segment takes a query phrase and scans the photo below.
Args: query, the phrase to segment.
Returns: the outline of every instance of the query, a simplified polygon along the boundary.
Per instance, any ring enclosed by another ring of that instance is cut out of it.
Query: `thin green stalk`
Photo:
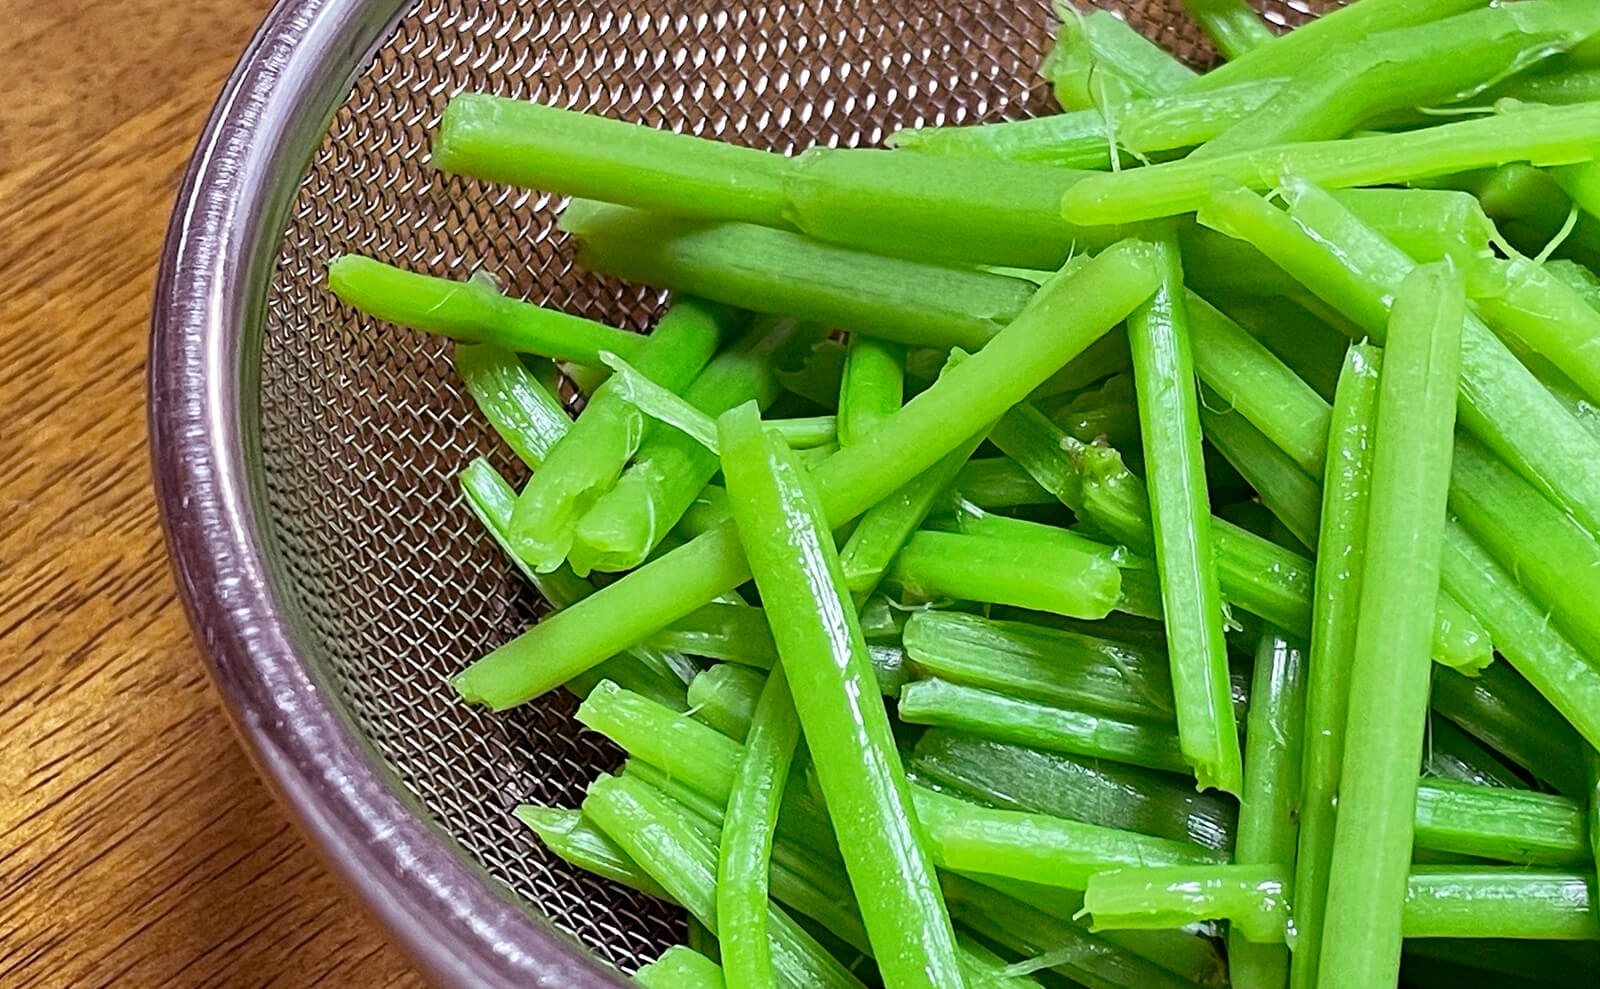
[[[1138,447],[1140,440],[1138,412],[1133,379],[1130,374],[1116,374],[1097,387],[1065,395],[1036,399],[1037,406],[1070,435],[1082,442],[1102,441],[1117,448]]]
[[[689,433],[662,422],[648,423],[631,463],[608,491],[600,495],[576,523],[569,558],[576,571],[623,571],[640,565],[685,513],[717,469],[717,457]],[[734,345],[714,357],[683,391],[683,401],[710,418],[751,399],[765,408],[779,395],[773,367],[789,349],[821,336],[820,328],[786,320],[757,321]]]
[[[776,985],[767,930],[768,895],[773,837],[781,801],[801,730],[783,669],[780,665],[765,680],[745,741],[744,752],[729,796],[719,850],[716,897],[719,942],[727,979],[733,989],[751,989]]]
[[[1286,877],[1293,875],[1296,857],[1305,721],[1306,677],[1304,648],[1269,627],[1263,631],[1257,648],[1246,727],[1245,774],[1233,862],[1243,866],[1268,865]],[[1286,946],[1257,944],[1230,928],[1227,945],[1233,989],[1282,989],[1289,977],[1290,953]]]
[[[1172,692],[1164,650],[1136,646],[1077,632],[1021,622],[1001,621],[955,612],[923,611],[913,614],[903,630],[902,643],[913,666],[923,675],[1066,708],[1095,711],[1169,725],[1173,719]]]
[[[1377,404],[1367,542],[1358,626],[1350,673],[1349,707],[1319,970],[1321,980],[1338,986],[1386,988],[1397,980],[1402,935],[1400,917],[1411,850],[1417,776],[1426,725],[1430,668],[1431,614],[1438,592],[1465,303],[1458,275],[1448,267],[1423,266],[1405,278],[1393,304]]]
[[[682,215],[732,219],[785,227],[782,177],[790,163],[785,157],[728,143],[684,135],[563,108],[475,93],[463,93],[450,99],[432,147],[432,164],[446,171],[578,197],[598,198],[646,209],[660,209]]]
[[[1496,663],[1473,677],[1442,669],[1435,671],[1431,702],[1437,711],[1505,757],[1566,794],[1582,792],[1582,738],[1556,709],[1515,671]]]
[[[796,450],[814,448],[837,442],[837,418],[831,414],[798,418],[772,419],[766,420],[766,426],[782,438],[791,448]]]
[[[838,404],[837,436],[840,447],[850,445],[903,406],[906,350],[904,346],[857,334],[849,342]]]
[[[1156,867],[1110,872],[1091,878],[1085,897],[1085,909],[1091,917],[1091,929],[1098,932],[1132,928],[1164,929],[1206,920],[1228,920],[1229,930],[1230,977],[1237,982],[1235,950],[1238,946],[1283,947],[1290,899],[1285,873],[1276,866],[1258,864],[1233,864],[1198,868],[1191,866]]]
[[[643,336],[507,297],[487,274],[459,281],[412,273],[360,255],[343,255],[328,263],[328,288],[344,302],[379,319],[464,342],[493,344],[512,351],[597,366],[600,351],[609,351],[636,359],[645,343]]]
[[[1148,484],[1155,555],[1160,578],[1180,744],[1201,789],[1216,788],[1237,795],[1243,784],[1242,761],[1229,698],[1223,606],[1214,552],[1200,432],[1194,362],[1180,256],[1175,235],[1170,232],[1157,243],[1164,282],[1153,298],[1131,314],[1128,327]]]
[[[1192,212],[1206,204],[1219,177],[1258,190],[1274,189],[1287,173],[1334,188],[1397,183],[1526,160],[1538,165],[1561,165],[1588,162],[1598,153],[1590,137],[1600,126],[1600,106],[1531,109],[1399,133],[1278,145],[1195,160],[1173,162],[1119,172],[1090,174],[1070,187],[1062,197],[1062,213],[1077,224],[1091,226],[1124,224]]]
[[[1126,241],[1040,289],[1023,313],[977,353],[956,365],[858,443],[836,453],[814,469],[830,525],[838,526],[861,513],[992,423],[1148,297],[1159,279],[1146,245]],[[462,698],[502,709],[531,700],[624,647],[638,642],[748,579],[749,573],[734,528],[723,525],[646,564],[573,609],[558,613],[486,656],[452,680]]]
[[[1276,37],[1266,23],[1244,0],[1183,0],[1183,6],[1196,21],[1226,59],[1235,59],[1249,51],[1275,41]]]
[[[1321,301],[1306,296],[1302,290],[1298,299],[1264,297],[1223,299],[1221,305],[1227,316],[1265,347],[1326,402],[1332,401],[1347,348],[1351,341],[1350,335],[1333,328],[1344,319],[1339,317],[1330,323],[1323,313],[1312,313],[1315,308],[1327,309]],[[1198,364],[1203,380],[1206,375],[1204,364]],[[1197,354],[1197,360],[1205,355],[1202,348]]]
[[[656,647],[760,669],[771,669],[778,659],[764,612],[754,606],[714,602],[705,605],[652,636],[648,641]]]
[[[561,859],[578,867],[657,898],[670,899],[669,894],[648,874],[641,870],[616,843],[577,810],[527,804],[515,808],[514,815],[537,835],[542,843]]]
[[[1214,411],[1208,403],[1201,408],[1201,421],[1206,436],[1227,461],[1255,488],[1262,502],[1302,546],[1313,549],[1317,546],[1321,488],[1284,452],[1242,415],[1226,411]],[[1222,406],[1221,399],[1213,394],[1216,404]]]
[[[1470,784],[1477,786],[1516,789],[1527,789],[1527,784],[1501,758],[1446,718],[1435,713],[1430,715],[1427,746],[1423,767],[1423,777]]]
[[[916,680],[902,687],[897,712],[905,723],[928,725],[966,732],[976,736],[1093,758],[1098,758],[1177,773],[1189,773],[1172,728],[1030,700],[937,679]]]
[[[1419,787],[1415,820],[1415,847],[1533,866],[1562,866],[1583,864],[1593,860],[1587,837],[1583,805],[1566,797],[1443,781],[1429,781]]]
[[[454,354],[454,367],[480,411],[502,439],[531,470],[542,464],[557,441],[570,427],[571,421],[561,401],[533,375],[516,354],[496,346],[484,344],[457,344]]]
[[[923,531],[914,534],[897,556],[886,580],[901,587],[910,598],[924,600],[956,599],[1008,605],[1087,619],[1104,618],[1122,601],[1121,569],[1113,558],[1113,546],[1099,551],[1057,544],[1041,544],[1030,547],[1013,541],[947,532]]]
[[[757,701],[768,678],[758,670],[730,663],[719,663],[698,674],[690,684],[687,691],[688,711],[692,716],[734,740],[743,743],[753,719]]]
[[[580,240],[579,262],[592,271],[717,300],[754,311],[793,317],[917,346],[980,348],[1022,310],[1036,287],[1028,281],[985,272],[888,257],[828,244],[785,231],[747,224],[702,222],[652,214],[604,204],[575,201],[563,213],[560,226]]]
[[[661,792],[636,780],[603,775],[590,784],[583,811],[699,921],[723,938],[716,917],[716,852]],[[862,984],[778,907],[769,907],[769,927],[774,967],[779,985],[797,987],[858,987]]]
[[[1109,11],[1097,9],[1085,13],[1064,2],[1056,8],[1060,21],[1055,45],[1040,67],[1040,73],[1052,83],[1058,101],[1064,110],[1105,109],[1108,103],[1172,93],[1194,82],[1197,74]]]
[[[930,729],[918,740],[908,765],[918,777],[994,805],[1189,842],[1217,851],[1232,847],[1236,813],[1232,801],[1218,795],[1198,793],[1180,777],[1131,766],[1029,748],[940,729]]]
[[[613,379],[601,386],[519,495],[511,524],[512,544],[518,556],[540,571],[551,571],[565,560],[573,540],[573,527],[595,500],[614,484],[638,446],[645,425],[641,412],[625,399],[623,382]],[[635,359],[638,371],[673,393],[684,390],[710,359],[738,318],[732,311],[714,305],[680,297],[666,313]]]
[[[1038,505],[1052,505],[1057,503],[1056,498],[1043,488],[1017,463],[1006,457],[967,459],[960,466],[940,503],[936,502],[936,507],[953,509],[957,503],[972,504],[986,511]]]
[[[919,153],[985,159],[1024,161],[1078,169],[1104,169],[1110,166],[1111,142],[1105,118],[1097,110],[1083,110],[1013,121],[975,125],[900,128],[886,138],[885,144],[893,149]]]
[[[917,834],[903,770],[856,615],[846,591],[824,508],[808,474],[764,431],[753,403],[728,412],[719,422],[724,474],[740,536],[793,691],[794,703],[885,984],[890,987],[959,985],[962,980],[949,918],[928,855]]]
[[[919,821],[927,834],[930,848],[940,868],[964,872],[977,872],[1075,889],[1084,889],[1090,877],[1099,872],[1138,866],[1219,863],[1226,860],[1225,855],[1194,844],[1027,812],[989,808],[921,787],[912,788]]]
[[[715,961],[689,947],[674,944],[655,961],[639,969],[634,976],[634,982],[645,989],[724,989],[725,983],[722,970]]]

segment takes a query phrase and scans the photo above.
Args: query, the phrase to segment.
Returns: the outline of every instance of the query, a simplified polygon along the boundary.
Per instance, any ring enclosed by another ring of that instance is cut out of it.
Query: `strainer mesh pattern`
[[[457,277],[487,269],[515,295],[641,330],[662,302],[660,294],[581,272],[553,224],[559,198],[445,176],[426,166],[429,136],[450,94],[470,89],[544,101],[764,148],[793,151],[815,144],[874,144],[897,125],[976,122],[1029,116],[1050,109],[1050,92],[1034,71],[1050,42],[1054,19],[1047,0],[426,0],[398,26],[339,108],[298,189],[268,294],[260,374],[261,435],[271,542],[313,655],[361,731],[428,815],[494,875],[603,957],[630,971],[683,935],[678,911],[572,869],[543,850],[508,814],[521,801],[575,806],[588,779],[619,762],[616,750],[572,721],[574,702],[564,694],[501,717],[460,705],[446,687],[445,677],[527,625],[542,606],[479,533],[459,499],[455,473],[474,455],[485,454],[518,485],[526,473],[475,417],[451,369],[448,344],[361,318],[340,307],[321,285],[328,260],[353,251],[421,271]],[[1172,0],[1133,0],[1110,5],[1141,30],[1191,62],[1204,65],[1211,53]],[[1265,13],[1277,25],[1292,25],[1336,4],[1327,0],[1266,0]]]

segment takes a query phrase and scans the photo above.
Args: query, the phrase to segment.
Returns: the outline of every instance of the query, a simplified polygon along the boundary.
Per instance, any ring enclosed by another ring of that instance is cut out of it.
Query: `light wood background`
[[[421,982],[347,892],[327,873],[273,801],[238,746],[202,668],[169,576],[149,480],[143,407],[148,311],[161,239],[184,164],[221,82],[266,9],[268,0],[0,0],[0,392],[0,987],[414,985]]]

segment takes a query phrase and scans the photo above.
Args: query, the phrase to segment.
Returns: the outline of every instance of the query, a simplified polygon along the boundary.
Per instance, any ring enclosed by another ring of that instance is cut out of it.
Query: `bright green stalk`
[[[1427,718],[1432,612],[1438,592],[1465,303],[1458,275],[1448,267],[1425,266],[1408,275],[1395,298],[1379,387],[1366,554],[1358,629],[1350,676],[1349,711],[1319,970],[1321,979],[1335,986],[1387,988],[1397,979],[1401,944],[1400,916],[1410,858],[1417,778]]]
[[[794,703],[886,987],[961,985],[961,977],[948,916],[925,848],[919,841],[900,759],[872,670],[855,610],[846,592],[826,516],[810,478],[763,429],[753,404],[729,412],[719,422],[725,479],[738,528],[794,696]]]
[[[1588,0],[1532,0],[1528,2],[1477,10],[1432,23],[1386,32],[1331,49],[1303,67],[1276,96],[1196,154],[1210,157],[1288,143],[1340,138],[1383,112],[1460,101],[1539,60],[1569,48],[1600,31],[1600,17]]]
[[[688,509],[717,469],[717,457],[694,437],[665,423],[648,424],[630,466],[577,522],[569,557],[576,570],[620,571],[639,566]],[[787,349],[821,335],[819,329],[794,322],[762,320],[731,347],[716,356],[683,392],[683,399],[696,410],[712,418],[743,402],[753,400],[765,409],[779,394],[773,367]]]
[[[1288,173],[1332,187],[1390,184],[1527,160],[1541,166],[1590,162],[1598,152],[1590,138],[1600,126],[1600,106],[1531,109],[1400,133],[1280,145],[1205,158],[1167,163],[1110,174],[1091,174],[1069,188],[1062,198],[1062,213],[1079,225],[1116,225],[1192,212],[1206,204],[1219,177],[1258,190],[1274,189]]]
[[[1581,792],[1583,776],[1582,761],[1583,740],[1562,715],[1518,673],[1496,663],[1475,676],[1464,676],[1449,670],[1436,670],[1432,694],[1434,709],[1497,752],[1569,795]]]
[[[758,670],[726,662],[717,664],[698,674],[690,684],[687,692],[688,710],[692,716],[734,740],[743,743],[752,722],[757,701],[768,678]]]
[[[1036,287],[1023,280],[985,272],[888,257],[826,244],[782,230],[745,224],[700,222],[650,214],[611,205],[574,201],[563,213],[561,226],[580,240],[579,262],[590,270],[721,301],[759,312],[784,315],[913,345],[978,349],[1022,310]]]
[[[625,399],[625,383],[614,378],[601,386],[519,495],[510,529],[516,554],[541,572],[560,566],[573,542],[573,527],[595,500],[613,485],[638,446],[644,426],[642,413]],[[673,393],[685,389],[709,360],[738,317],[720,306],[679,298],[667,312],[636,357],[638,371]]]
[[[936,679],[913,681],[902,688],[897,712],[906,723],[936,726],[1049,751],[1059,751],[1092,758],[1100,758],[1177,773],[1189,772],[1172,729],[1167,725],[1157,725],[1053,705]]]
[[[1098,619],[1110,613],[1122,599],[1121,572],[1108,546],[1101,553],[1059,545],[1026,546],[1012,541],[946,532],[922,531],[910,537],[885,579],[902,587],[907,595],[920,600],[956,599],[1008,605],[1081,618]]]
[[[657,790],[636,780],[603,775],[590,784],[583,811],[699,921],[722,937],[717,925],[715,885],[716,850],[699,835],[683,813]],[[774,967],[779,985],[797,987],[858,987],[862,985],[778,907],[769,907],[769,926]]]
[[[659,209],[682,215],[732,219],[785,227],[782,176],[791,163],[784,157],[723,142],[709,140],[546,105],[466,92],[450,99],[432,147],[432,164],[442,170],[571,196],[597,198],[645,209]]]
[[[837,418],[831,415],[822,415],[801,418],[771,419],[766,420],[766,427],[775,432],[793,449],[807,449],[837,442]]]
[[[1250,702],[1246,724],[1245,773],[1233,862],[1243,865],[1269,865],[1285,877],[1293,875],[1296,854],[1302,766],[1306,682],[1304,649],[1269,627],[1262,633],[1256,652]],[[1231,930],[1227,941],[1233,989],[1283,989],[1289,975],[1290,955],[1286,946],[1257,944]]]
[[[632,358],[640,353],[646,338],[626,331],[504,296],[490,276],[478,275],[461,282],[409,272],[366,257],[347,255],[336,258],[328,266],[328,286],[342,301],[377,318],[459,341],[492,344],[509,350],[590,365],[599,364],[599,352],[607,350]]]
[[[776,647],[772,641],[765,614],[758,607],[714,602],[703,606],[650,638],[650,644],[657,647],[761,669],[771,669],[777,660]]]
[[[989,808],[918,786],[912,790],[920,823],[928,835],[929,847],[941,869],[976,872],[1082,890],[1092,875],[1102,871],[1141,866],[1220,863],[1227,857],[1194,844],[1077,822],[1034,813]]]
[[[1559,796],[1442,781],[1430,781],[1419,787],[1415,823],[1416,847],[1532,866],[1556,866],[1575,865],[1592,861],[1584,819],[1585,807],[1573,800]]]
[[[1305,66],[1334,46],[1360,41],[1377,33],[1442,19],[1484,5],[1486,0],[1363,0],[1357,3],[1331,11],[1302,26],[1252,50],[1197,79],[1190,87],[1194,91],[1212,91],[1244,81],[1292,77],[1301,72]]]
[[[649,875],[639,868],[617,844],[577,810],[527,804],[516,807],[514,815],[537,834],[542,843],[561,859],[585,870],[658,898],[670,899],[669,894]]]
[[[1499,238],[1499,234],[1475,197],[1468,193],[1450,189],[1378,188],[1340,190],[1333,194],[1335,199],[1357,217],[1420,264],[1452,258],[1464,272],[1472,273]]]
[[[1552,362],[1594,401],[1600,401],[1600,314],[1582,296],[1540,264],[1522,257],[1505,261],[1483,260],[1469,271],[1473,301],[1488,323],[1503,333],[1509,333]]]
[[[719,851],[716,898],[719,940],[725,971],[733,989],[751,989],[776,985],[767,933],[768,890],[773,837],[782,796],[801,730],[782,666],[767,676],[745,740],[744,753],[729,796]]]
[[[1222,598],[1215,564],[1209,503],[1206,487],[1193,356],[1180,257],[1175,235],[1169,234],[1158,242],[1164,282],[1154,297],[1131,315],[1128,326],[1148,482],[1151,522],[1162,594],[1180,742],[1185,758],[1194,769],[1201,789],[1214,788],[1237,794],[1243,785],[1242,764],[1229,695]]]
[[[516,354],[494,345],[457,344],[453,365],[480,410],[497,433],[529,468],[537,468],[571,425],[571,420],[560,400],[529,371]]]
[[[1469,314],[1463,333],[1460,415],[1463,424],[1589,529],[1600,532],[1600,477],[1589,467],[1600,460],[1600,441],[1553,397],[1480,320]],[[1400,279],[1414,267],[1403,253],[1356,219],[1326,193],[1302,182],[1289,182],[1290,215],[1275,209],[1259,198],[1241,190],[1217,192],[1201,220],[1253,243],[1325,300],[1356,321],[1376,342],[1382,342],[1387,311]]]
[[[1230,125],[1247,116],[1278,93],[1286,80],[1280,78],[1244,81],[1238,84],[1202,91],[1189,87],[1176,93],[1136,102],[1128,106],[1117,130],[1117,138],[1123,146],[1138,154],[1165,152],[1204,144],[1224,132]]]
[[[1484,787],[1527,789],[1527,784],[1496,754],[1448,720],[1435,712],[1430,715],[1427,746],[1423,766],[1423,777]]]
[[[1243,0],[1183,0],[1183,5],[1226,59],[1235,59],[1246,53],[1276,40],[1276,36],[1256,12]]]
[[[692,949],[681,945],[674,945],[661,955],[658,960],[639,969],[634,976],[634,982],[645,989],[724,989],[725,983],[722,970],[715,961]]]
[[[902,128],[889,135],[884,142],[891,148],[919,153],[971,158],[1035,162],[1068,168],[1103,169],[1110,166],[1111,141],[1104,116],[1096,110],[1082,110],[1073,112],[991,124]]]
[[[1172,692],[1166,658],[1160,649],[1147,649],[1072,631],[1019,622],[1000,621],[954,612],[923,611],[913,614],[903,630],[902,643],[915,669],[928,676],[1072,709],[1085,709],[1169,725],[1173,717]]]
[[[1019,465],[1007,457],[968,459],[961,465],[942,500],[934,507],[953,510],[960,501],[986,510],[995,510],[1035,505],[1052,505],[1058,503],[1052,494],[1046,491]]]
[[[1209,404],[1201,408],[1201,420],[1206,436],[1223,456],[1256,490],[1262,502],[1303,546],[1313,549],[1317,545],[1320,487],[1284,452],[1243,416],[1232,412],[1215,412]]]
[[[857,334],[852,336],[848,348],[838,405],[837,431],[839,446],[848,446],[867,433],[882,420],[903,406],[906,347]]]
[[[1323,929],[1348,705],[1348,696],[1364,570],[1380,352],[1366,344],[1351,346],[1338,384],[1327,438],[1307,677],[1299,836],[1294,877],[1297,943],[1291,958],[1290,986],[1294,989],[1314,987]]]
[[[1321,314],[1313,314],[1312,308],[1327,309],[1321,301],[1307,296],[1302,291],[1298,299],[1264,297],[1224,299],[1221,305],[1228,316],[1265,347],[1326,402],[1331,402],[1351,336],[1338,330]],[[1198,364],[1204,380],[1206,365]]]
[[[866,510],[999,418],[1050,375],[1123,318],[1154,289],[1158,276],[1146,245],[1124,241],[1071,274],[1051,281],[1034,295],[1025,311],[982,349],[954,367],[855,445],[837,452],[813,470],[830,525],[840,525]],[[503,709],[528,701],[628,645],[640,641],[750,577],[733,527],[724,525],[651,562],[613,584],[573,610],[559,613],[481,659],[452,682],[463,698]]]
[[[917,776],[999,807],[1028,811],[1193,843],[1220,851],[1232,846],[1235,814],[1231,800],[1217,795],[1199,793],[1175,776],[1132,766],[1037,750],[934,728],[920,738],[908,764]]]
[[[1035,404],[1072,437],[1086,443],[1101,440],[1117,448],[1139,445],[1140,432],[1133,377],[1127,374],[1116,374],[1098,387],[1066,395],[1037,399]]]
[[[1225,919],[1229,921],[1230,976],[1236,985],[1239,975],[1234,951],[1239,947],[1282,948],[1290,901],[1285,874],[1278,866],[1258,864],[1235,864],[1198,868],[1190,866],[1155,867],[1108,872],[1091,878],[1086,891],[1085,908],[1092,918],[1091,929],[1098,932],[1125,929],[1166,929],[1199,921]],[[1254,956],[1247,954],[1251,977],[1263,974]]]
[[[1052,83],[1059,103],[1064,110],[1104,109],[1106,103],[1124,103],[1131,98],[1144,98],[1178,91],[1196,80],[1196,73],[1107,10],[1080,11],[1068,4],[1058,4],[1059,27],[1055,45],[1039,70]]]

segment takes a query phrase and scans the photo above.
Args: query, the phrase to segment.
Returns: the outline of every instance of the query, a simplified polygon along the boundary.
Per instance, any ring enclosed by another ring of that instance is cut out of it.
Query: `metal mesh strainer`
[[[417,817],[425,818],[492,876],[603,958],[631,971],[683,933],[676,911],[576,871],[543,851],[507,813],[523,800],[572,805],[596,770],[616,764],[616,752],[571,722],[572,702],[561,696],[504,717],[461,706],[443,685],[446,676],[529,622],[540,607],[460,509],[454,475],[473,454],[488,454],[514,480],[521,469],[470,412],[441,342],[352,318],[321,286],[327,260],[341,252],[361,252],[410,268],[459,277],[482,267],[501,276],[512,292],[577,313],[642,329],[661,297],[578,271],[552,225],[558,203],[551,196],[459,180],[426,167],[428,138],[450,94],[471,89],[546,101],[772,149],[876,143],[896,125],[994,120],[1046,111],[1050,94],[1035,74],[1054,24],[1048,0],[429,0],[284,0],[241,63],[202,141],[175,218],[158,298],[152,361],[152,422],[161,495],[185,597],[242,729],[307,826],[435,976],[445,981],[571,985],[605,978],[509,905]],[[1203,63],[1209,52],[1173,0],[1129,0],[1108,5],[1187,60]],[[1336,5],[1335,0],[1266,0],[1266,16],[1281,26]]]

